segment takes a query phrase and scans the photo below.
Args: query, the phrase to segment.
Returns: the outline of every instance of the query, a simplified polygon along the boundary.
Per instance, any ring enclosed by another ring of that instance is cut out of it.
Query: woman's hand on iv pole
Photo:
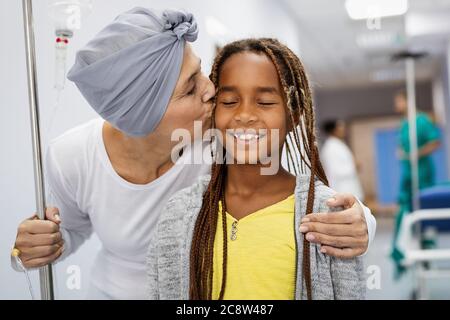
[[[369,239],[367,225],[363,209],[359,203],[353,195],[338,193],[326,203],[331,207],[344,207],[344,211],[325,213],[315,213],[307,215],[302,219],[300,230],[302,233],[306,233],[306,239],[311,242],[321,244],[321,252],[335,257],[347,259],[361,255],[367,251]]]
[[[61,234],[59,225],[61,221],[59,217],[59,212],[57,208],[50,207],[46,209],[46,216],[47,220],[40,220],[36,215],[24,221],[19,225],[15,244],[15,248],[20,249],[20,257],[25,268],[35,268],[44,266],[56,260],[64,251],[64,241]]]

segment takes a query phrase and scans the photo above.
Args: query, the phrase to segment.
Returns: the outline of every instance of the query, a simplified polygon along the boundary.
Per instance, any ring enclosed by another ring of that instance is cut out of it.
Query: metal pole
[[[419,194],[419,186],[418,163],[418,150],[417,139],[416,116],[415,82],[415,65],[413,56],[406,59],[407,94],[408,110],[409,136],[410,150],[409,159],[410,157],[411,172],[411,178],[412,210],[414,211],[420,209]]]
[[[450,159],[450,146],[449,148],[450,140],[450,40],[449,40],[446,47],[446,56],[445,61],[447,72],[444,77],[448,80],[446,80],[447,84],[444,90],[446,96],[444,102],[445,100],[445,106],[444,110],[445,118],[445,128],[447,139],[447,159]],[[447,161],[447,167],[449,173],[450,171],[450,161]]]
[[[27,70],[28,90],[32,140],[34,172],[36,202],[37,212],[40,219],[45,219],[45,193],[43,175],[42,159],[39,122],[39,114],[37,82],[35,50],[32,10],[32,0],[22,0],[23,12]],[[54,300],[52,267],[50,263],[49,265],[42,267],[39,271],[41,295],[41,300]]]

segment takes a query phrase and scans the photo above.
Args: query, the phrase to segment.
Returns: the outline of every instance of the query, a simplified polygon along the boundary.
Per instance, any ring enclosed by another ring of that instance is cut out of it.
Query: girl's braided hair
[[[286,150],[289,170],[293,167],[294,174],[305,173],[305,167],[309,168],[311,175],[308,194],[306,212],[311,213],[313,209],[314,195],[314,185],[316,177],[328,186],[327,179],[320,161],[316,143],[314,111],[312,101],[312,96],[305,70],[299,58],[286,46],[275,39],[266,38],[248,39],[233,42],[223,47],[214,60],[210,77],[216,88],[218,88],[220,70],[226,60],[236,53],[251,52],[265,55],[270,58],[276,68],[281,85],[284,92],[284,98],[289,114],[293,129],[287,136]],[[190,256],[190,299],[212,300],[213,274],[213,251],[219,213],[219,203],[221,203],[223,232],[223,273],[219,299],[223,299],[227,274],[227,233],[225,191],[225,182],[227,171],[225,163],[219,162],[212,164],[211,179],[203,198],[203,203],[195,225]],[[310,251],[309,242],[303,239],[303,268],[308,300],[311,297]]]

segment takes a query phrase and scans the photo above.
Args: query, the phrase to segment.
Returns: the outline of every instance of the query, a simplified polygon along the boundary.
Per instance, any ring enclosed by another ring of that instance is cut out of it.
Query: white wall
[[[34,211],[35,205],[31,145],[27,96],[23,29],[21,0],[1,0],[0,5],[0,150],[0,214],[2,218],[0,225],[0,299],[29,299],[25,278],[22,274],[12,271],[9,262],[10,249],[14,242],[17,225]],[[186,9],[194,13],[199,21],[200,36],[194,47],[203,60],[204,71],[208,73],[216,44],[228,40],[252,36],[270,36],[277,37],[298,53],[299,49],[297,26],[277,0],[236,0],[218,1],[192,0],[188,2],[179,0],[130,1],[120,0],[94,0],[94,10],[71,41],[68,57],[68,67],[73,63],[75,50],[84,44],[105,25],[121,12],[136,6],[152,7],[158,9],[169,7]],[[34,0],[34,15],[38,74],[39,96],[42,126],[48,126],[52,114],[56,114],[50,131],[45,132],[44,143],[70,128],[93,118],[95,114],[85,102],[73,84],[68,82],[62,94],[60,106],[55,110],[55,94],[53,90],[53,48],[54,38],[52,21],[48,18],[47,1]],[[86,290],[92,258],[100,245],[99,241],[94,237],[82,247],[80,251],[56,267],[57,296],[61,299],[76,299],[83,298]],[[229,29],[229,34],[218,40],[205,32],[205,20],[207,16],[213,16]],[[82,290],[68,290],[65,285],[67,279],[66,268],[71,264],[79,265],[82,273]],[[35,294],[39,292],[37,272],[33,272],[32,276]]]

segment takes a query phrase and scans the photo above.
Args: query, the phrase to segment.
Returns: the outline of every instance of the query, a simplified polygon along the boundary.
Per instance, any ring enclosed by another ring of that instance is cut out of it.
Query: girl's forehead
[[[249,69],[251,68],[255,69],[260,68],[267,68],[272,69],[276,71],[275,67],[270,59],[266,54],[262,53],[253,52],[247,51],[243,51],[245,52],[236,53],[227,58],[224,62],[221,69],[222,72],[227,71],[235,71],[236,68],[240,69],[241,68],[245,68]]]
[[[248,84],[253,83],[257,83],[260,85],[269,83],[273,85],[279,82],[277,70],[271,59],[263,53],[247,52],[243,52],[241,53],[233,54],[223,63],[219,77],[220,83],[228,82],[239,83],[244,83]]]

